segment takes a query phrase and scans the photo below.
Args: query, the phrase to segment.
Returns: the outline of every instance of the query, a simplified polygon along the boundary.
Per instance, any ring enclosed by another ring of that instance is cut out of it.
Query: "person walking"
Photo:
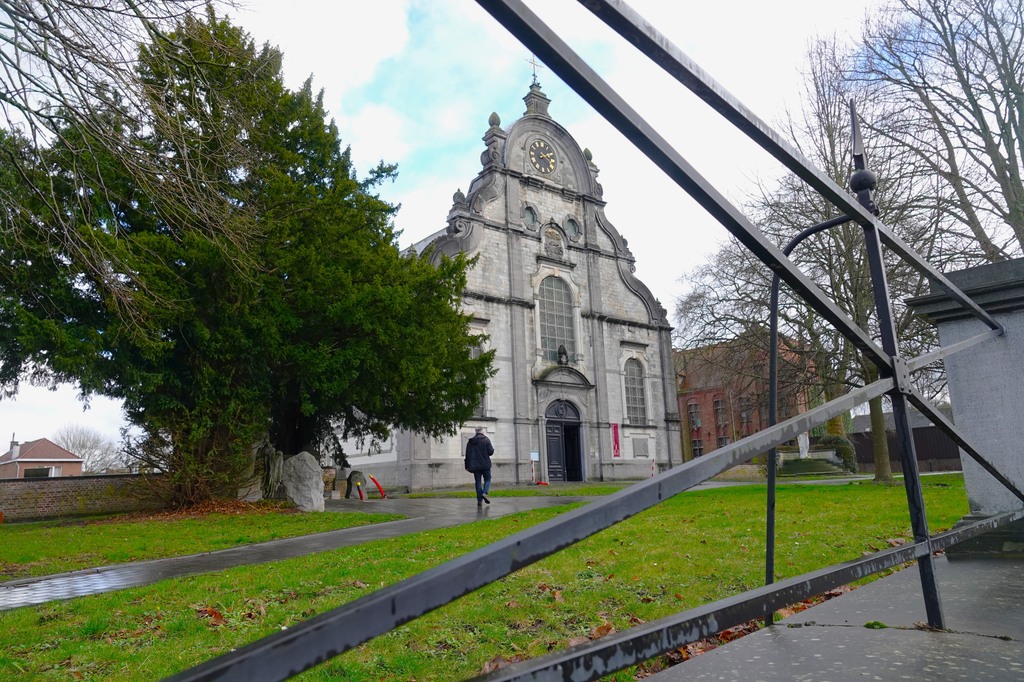
[[[490,504],[488,496],[491,480],[491,460],[494,450],[489,438],[484,434],[484,427],[478,426],[475,430],[475,435],[467,442],[465,460],[465,469],[474,475],[478,507],[484,503]]]

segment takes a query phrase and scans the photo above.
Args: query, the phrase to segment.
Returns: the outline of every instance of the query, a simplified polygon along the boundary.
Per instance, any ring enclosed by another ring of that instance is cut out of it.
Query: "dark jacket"
[[[465,465],[465,469],[470,472],[487,470],[491,468],[491,463],[490,458],[494,451],[491,443],[487,436],[481,433],[476,433],[468,442],[466,448]]]

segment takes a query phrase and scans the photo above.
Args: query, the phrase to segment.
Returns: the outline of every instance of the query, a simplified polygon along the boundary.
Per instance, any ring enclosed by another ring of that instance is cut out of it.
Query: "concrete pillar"
[[[944,359],[954,423],[969,442],[1019,489],[1024,489],[1024,258],[981,266],[947,274],[948,278],[1003,325],[1005,334],[949,356]],[[918,313],[937,327],[941,346],[947,347],[983,332],[989,328],[953,301],[940,287],[933,285],[931,294],[908,301]],[[971,514],[985,516],[1021,508],[1024,504],[968,456],[960,452]]]

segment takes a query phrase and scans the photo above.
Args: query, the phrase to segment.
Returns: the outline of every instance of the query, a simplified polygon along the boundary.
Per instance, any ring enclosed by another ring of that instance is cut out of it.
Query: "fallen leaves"
[[[669,666],[678,664],[716,648],[721,645],[752,633],[760,628],[760,621],[754,620],[724,630],[714,635],[683,646],[666,653],[665,657]],[[662,669],[660,666],[655,666],[648,672],[652,674]]]
[[[563,590],[555,588],[544,583],[539,583],[537,589],[541,592],[549,592],[555,602],[564,603]]]
[[[593,628],[587,636],[578,636],[570,638],[567,642],[568,647],[577,646],[604,637],[617,631],[610,622],[606,621],[600,625]]]
[[[546,641],[546,646],[549,651],[581,645],[616,632],[616,629],[606,618],[601,624],[593,627],[586,636],[581,635],[570,638],[563,643],[553,640],[539,640],[532,642],[528,648],[532,648]],[[519,661],[525,660],[530,655],[518,653],[510,656],[497,655],[484,665],[481,672],[485,674],[492,672],[497,669]],[[550,587],[543,585],[545,591],[549,591]]]
[[[494,657],[484,665],[481,672],[485,674],[492,672],[498,669],[520,661],[525,660],[526,656],[519,654],[517,654],[506,658],[500,655]]]
[[[637,679],[652,675],[664,669],[680,663],[761,629],[763,621],[759,619],[746,622],[697,641],[667,652],[663,657],[649,661],[639,667]],[[780,609],[775,613],[784,618],[800,612],[828,600],[850,592],[853,588],[848,585],[843,585],[826,592]],[[864,627],[879,627],[876,625],[868,624]],[[676,594],[676,598],[681,600],[683,596]]]
[[[216,608],[209,606],[205,606],[196,608],[197,615],[202,618],[205,617],[210,619],[210,626],[213,627],[227,624],[227,620]]]
[[[266,607],[262,602],[253,600],[247,600],[246,604],[250,607],[243,615],[242,617],[247,620],[254,620],[261,619],[266,617]]]
[[[137,642],[162,636],[164,630],[162,626],[160,616],[147,614],[135,623],[139,626],[135,628],[126,627],[106,632],[101,637],[107,644],[116,644],[122,642]],[[119,622],[125,622],[124,614],[120,612],[115,612]]]
[[[101,524],[122,523],[126,521],[174,521],[199,518],[215,514],[233,516],[276,513],[300,513],[296,508],[288,506],[278,501],[261,501],[257,503],[248,502],[241,500],[222,500],[205,502],[194,506],[181,509],[146,511],[135,512],[87,522],[91,524]]]
[[[747,621],[749,622],[721,631],[718,635],[719,643],[726,643],[752,633],[760,629],[760,621]]]

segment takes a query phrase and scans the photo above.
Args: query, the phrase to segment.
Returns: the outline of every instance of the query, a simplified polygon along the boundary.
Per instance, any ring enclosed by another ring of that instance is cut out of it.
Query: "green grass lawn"
[[[216,513],[190,518],[177,514],[157,515],[144,521],[115,516],[101,518],[0,524],[0,581],[37,576],[132,561],[161,558],[216,550],[271,540],[394,520],[402,517],[390,514],[339,513],[305,514],[271,505],[250,505],[247,513]],[[174,532],[167,532],[170,524]]]
[[[690,491],[355,649],[302,676],[311,680],[454,680],[478,675],[490,660],[537,656],[613,629],[619,630],[759,586],[763,582],[765,487],[756,485]],[[152,679],[169,675],[357,598],[558,514],[558,509],[545,509],[282,561],[165,581],[156,585],[0,613],[0,679]],[[842,561],[910,537],[903,487],[861,483],[842,485],[781,485],[778,492],[776,561],[779,580]],[[922,479],[931,531],[950,528],[968,510],[961,476],[935,476]],[[632,680],[635,671],[624,671],[610,679]]]

